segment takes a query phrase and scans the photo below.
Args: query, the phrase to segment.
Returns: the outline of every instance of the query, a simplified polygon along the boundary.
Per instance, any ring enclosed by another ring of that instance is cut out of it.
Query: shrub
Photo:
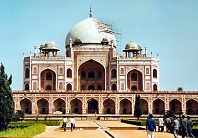
[[[121,122],[125,123],[130,124],[141,126],[147,125],[146,124],[146,120],[137,120],[125,119],[121,119]]]

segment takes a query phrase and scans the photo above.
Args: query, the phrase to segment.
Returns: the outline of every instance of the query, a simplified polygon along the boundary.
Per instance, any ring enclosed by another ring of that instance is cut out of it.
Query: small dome
[[[45,45],[41,45],[40,49],[45,50],[54,50],[58,51],[60,50],[56,47],[56,43],[52,41],[48,41],[50,42],[45,43]]]
[[[141,49],[139,45],[135,42],[130,41],[130,42],[126,44],[125,50],[137,50]]]

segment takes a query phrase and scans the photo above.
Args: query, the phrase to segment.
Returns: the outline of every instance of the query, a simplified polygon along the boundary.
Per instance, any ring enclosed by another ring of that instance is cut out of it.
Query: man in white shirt
[[[70,118],[71,126],[71,133],[75,127],[75,121],[74,117],[72,117]]]
[[[63,125],[64,131],[66,131],[67,121],[67,119],[64,115],[63,120]]]
[[[163,132],[164,130],[164,121],[161,115],[158,120],[159,124],[158,125],[158,130],[159,132]]]

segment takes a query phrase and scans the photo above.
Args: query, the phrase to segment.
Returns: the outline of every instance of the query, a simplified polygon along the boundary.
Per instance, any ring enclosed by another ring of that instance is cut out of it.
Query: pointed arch
[[[49,112],[49,103],[46,99],[42,98],[37,101],[38,111],[39,114],[48,114]]]
[[[197,115],[198,113],[198,102],[196,101],[197,100],[191,99],[187,101],[186,104],[186,114],[191,115]]]
[[[181,102],[179,100],[175,99],[171,100],[169,103],[169,108],[171,109],[168,109],[174,113],[177,113],[182,112]]]
[[[25,114],[31,114],[32,112],[32,102],[28,99],[26,98],[20,101],[21,110],[24,111]]]
[[[120,114],[132,114],[132,104],[130,100],[126,99],[122,99],[120,102]]]
[[[80,114],[82,114],[82,101],[76,98],[70,101],[72,102],[70,102],[71,108],[71,113]]]
[[[106,114],[115,114],[115,103],[112,99],[108,98],[110,99],[106,99],[103,103],[103,108],[104,106],[103,110],[103,113]]]
[[[165,113],[165,105],[164,101],[160,99],[157,99],[153,101],[153,114],[160,114],[164,115]]]
[[[65,107],[66,104],[64,100],[60,98],[59,98],[55,100],[54,103],[54,112],[59,111],[63,113],[61,114],[65,114],[66,112],[65,113],[66,105]]]

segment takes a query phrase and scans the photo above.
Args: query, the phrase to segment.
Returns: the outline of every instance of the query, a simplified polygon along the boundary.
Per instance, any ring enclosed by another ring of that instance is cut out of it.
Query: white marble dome
[[[66,46],[69,45],[69,41],[71,38],[74,43],[74,40],[79,39],[83,42],[81,43],[86,43],[90,44],[101,43],[101,42],[103,39],[104,38],[108,40],[110,42],[114,41],[114,45],[116,45],[116,38],[113,31],[112,30],[108,25],[96,19],[92,18],[88,18],[84,20],[75,25],[69,32],[67,35],[65,44]]]

